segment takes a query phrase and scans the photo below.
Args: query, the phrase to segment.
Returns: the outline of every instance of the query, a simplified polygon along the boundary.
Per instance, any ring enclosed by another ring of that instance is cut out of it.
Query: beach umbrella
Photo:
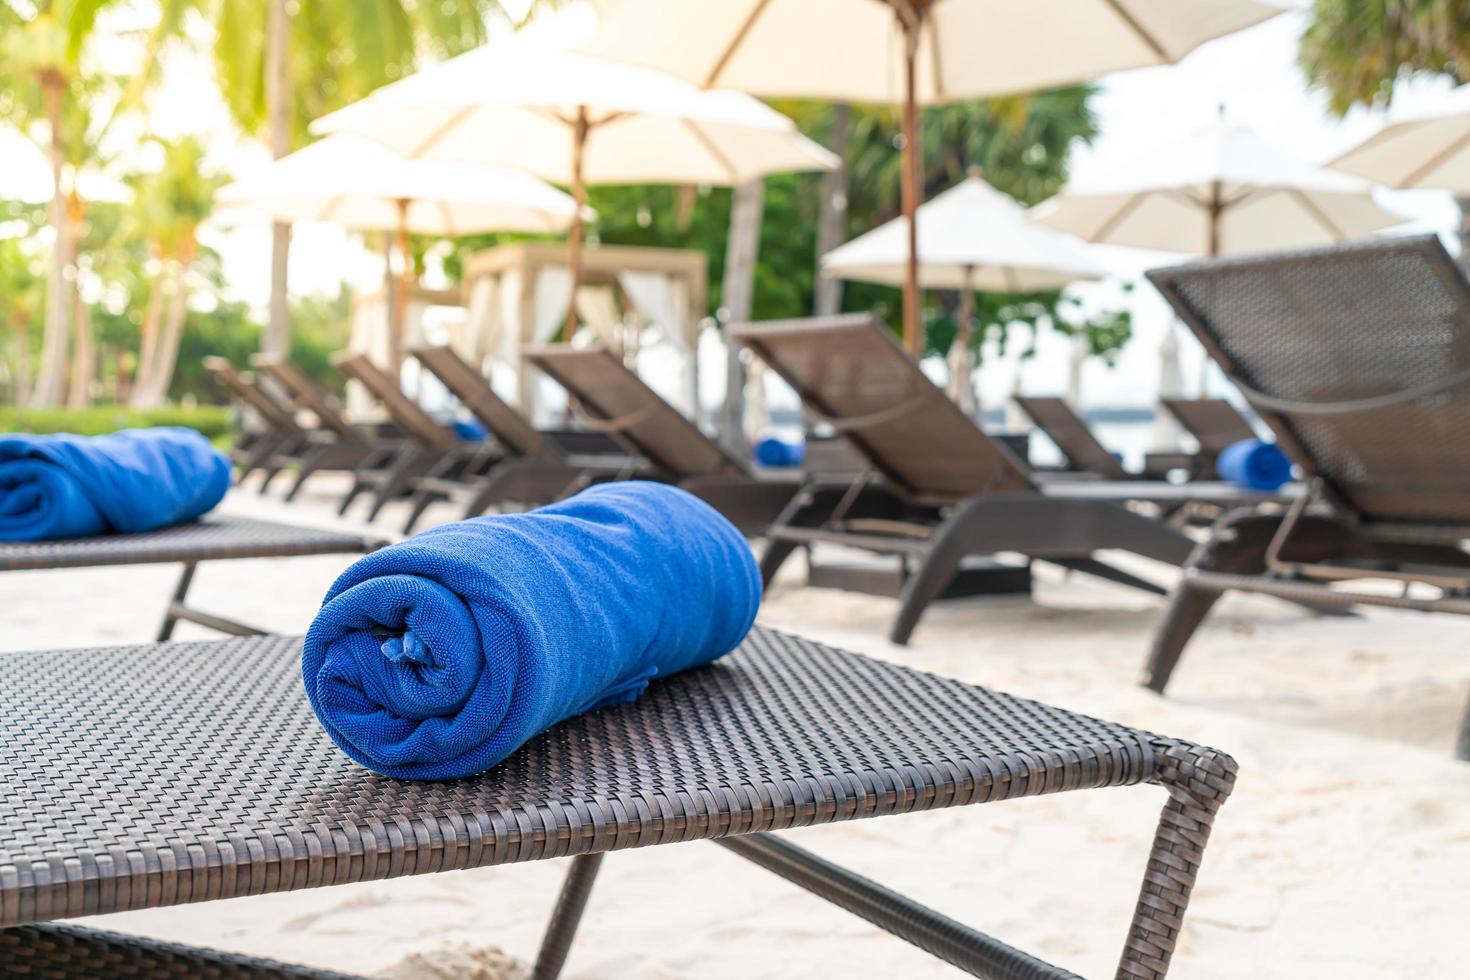
[[[1216,256],[1319,245],[1365,236],[1404,221],[1404,217],[1377,205],[1369,183],[1307,163],[1266,141],[1247,128],[1220,120],[1123,160],[1084,183],[1073,185],[1034,210],[1037,221],[1092,242],[1206,256]]]
[[[454,160],[513,167],[570,187],[574,200],[582,204],[588,184],[673,183],[731,185],[776,172],[835,168],[838,158],[800,134],[790,120],[743,93],[706,91],[661,72],[576,53],[568,49],[578,36],[575,19],[554,17],[385,87],[361,101],[316,121],[314,132],[350,132],[370,137],[411,158]],[[574,296],[581,273],[582,221],[575,217],[569,235],[569,262]],[[567,334],[575,327],[575,302],[568,311]]]
[[[1328,167],[1394,188],[1447,190],[1461,197],[1470,196],[1470,85],[1455,92],[1453,111],[1411,117],[1392,122],[1367,140],[1333,160]]]
[[[1222,118],[1123,160],[1035,208],[1036,220],[1091,242],[1213,257],[1326,244],[1364,236],[1405,221],[1404,217],[1377,205],[1367,182],[1304,162],[1245,128]],[[1177,338],[1168,336],[1161,350],[1161,379],[1179,378]],[[1164,396],[1181,393],[1162,389]]]
[[[412,280],[409,234],[452,237],[491,231],[554,233],[565,231],[578,211],[571,197],[531,175],[521,171],[449,162],[406,159],[374,140],[345,134],[329,137],[275,161],[258,174],[224,187],[216,197],[219,205],[249,207],[282,222],[310,221],[329,222],[353,229],[395,232],[402,265],[402,284],[390,316],[390,346],[395,369],[400,365],[407,307]]]
[[[1116,70],[1175,62],[1205,41],[1245,28],[1280,13],[1280,8],[1249,0],[788,0],[726,0],[717,4],[672,0],[592,0],[600,15],[595,33],[579,50],[667,71],[703,87],[734,89],[762,96],[822,98],[849,102],[894,104],[902,107],[903,159],[901,190],[904,214],[912,217],[922,198],[918,106],[1030,91],[1083,81]],[[904,286],[905,343],[915,355],[920,349],[918,245],[911,233]]]
[[[957,334],[949,354],[952,396],[968,411],[974,411],[973,392],[969,382],[974,366],[970,344],[975,292],[1027,293],[1061,288],[1075,281],[1100,279],[1108,273],[1076,238],[1035,223],[1023,206],[972,171],[969,177],[917,208],[916,232],[919,285],[926,289],[951,289],[960,291]],[[907,274],[909,220],[902,215],[846,243],[823,256],[821,264],[824,275],[890,285],[902,285]]]

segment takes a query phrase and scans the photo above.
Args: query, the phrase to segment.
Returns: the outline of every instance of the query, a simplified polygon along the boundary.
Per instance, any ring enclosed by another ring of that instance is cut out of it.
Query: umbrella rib
[[[407,155],[411,160],[420,158],[431,149],[475,110],[475,105],[466,105],[456,110],[447,121],[433,132]]]
[[[734,184],[740,182],[740,175],[728,158],[720,151],[703,131],[688,118],[681,118],[680,122],[704,147],[716,161],[725,171],[728,179]]]
[[[1112,10],[1125,25],[1132,32],[1151,50],[1161,63],[1168,63],[1172,61],[1167,51],[1159,40],[1142,25],[1134,15],[1125,8],[1120,0],[1103,0],[1103,4]]]
[[[1086,236],[1090,240],[1097,242],[1102,242],[1110,235],[1146,201],[1147,192],[1136,192],[1115,211],[1093,234]]]
[[[1336,240],[1343,240],[1351,237],[1340,227],[1307,195],[1297,188],[1290,188],[1285,191],[1289,196],[1296,200],[1312,219],[1325,229]]]
[[[722,52],[701,86],[706,89],[715,87],[720,76],[757,21],[769,6],[770,0],[758,0],[739,29]]]
[[[1416,184],[1440,165],[1470,145],[1470,128],[1447,147],[1434,155],[1427,161],[1416,168],[1403,180],[1398,182],[1399,186],[1406,187]]]

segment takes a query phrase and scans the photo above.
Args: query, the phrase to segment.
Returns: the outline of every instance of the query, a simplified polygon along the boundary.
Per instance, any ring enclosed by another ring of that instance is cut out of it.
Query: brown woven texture
[[[263,557],[286,557],[371,551],[385,543],[377,537],[235,517],[213,516],[194,522],[139,534],[119,534],[59,541],[0,543],[0,571],[8,571],[132,564],[187,562]]]
[[[1228,757],[1210,750],[756,628],[739,651],[717,665],[657,682],[640,701],[576,718],[541,736],[482,778],[450,783],[410,783],[374,776],[357,767],[332,745],[309,710],[299,676],[299,640],[277,637],[40,653],[0,658],[0,786],[0,926],[348,882],[756,832],[1100,786],[1163,781],[1171,792],[1121,976],[1157,976],[1146,960],[1167,961],[1213,811],[1228,792],[1235,768]]]
[[[0,975],[69,980],[111,980],[115,978],[183,978],[203,980],[353,980],[348,975],[250,957],[73,926],[40,925],[0,930]]]
[[[1273,399],[1327,404],[1390,396],[1444,384],[1470,370],[1470,286],[1438,240],[1433,237],[1377,240],[1293,253],[1194,264],[1148,273],[1151,278],[1232,379]],[[1326,414],[1255,407],[1286,449],[1313,476],[1321,476],[1339,500],[1365,518],[1389,521],[1470,524],[1470,384],[1459,383],[1420,398],[1383,406]]]

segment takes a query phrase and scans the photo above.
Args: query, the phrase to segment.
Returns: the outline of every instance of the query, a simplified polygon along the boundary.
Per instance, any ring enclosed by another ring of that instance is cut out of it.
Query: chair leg
[[[396,462],[390,469],[375,495],[367,517],[368,522],[375,520],[383,507],[396,498],[407,489],[417,467],[418,455],[410,452]]]
[[[446,494],[422,488],[414,492],[411,509],[402,530],[403,535],[409,535],[413,533],[419,521],[430,505],[438,501],[447,499]]]
[[[1163,692],[1190,639],[1221,596],[1221,591],[1200,589],[1181,583],[1173,597],[1155,634],[1140,680],[1141,685],[1159,693]]]
[[[156,637],[156,642],[164,642],[170,640],[178,619],[176,609],[183,605],[192,582],[196,568],[196,562],[186,562],[176,586],[169,605]]]
[[[296,476],[284,497],[284,502],[292,502],[298,495],[307,479],[321,469],[325,454],[324,450],[319,450],[305,457],[299,465]]]
[[[920,617],[929,604],[938,599],[954,578],[965,556],[964,549],[957,547],[952,533],[946,533],[949,528],[942,528],[936,533],[934,545],[923,557],[917,569],[905,582],[900,598],[899,612],[890,631],[890,641],[897,645],[907,645]]]
[[[575,856],[560,892],[533,968],[529,980],[557,980],[565,963],[603,858],[602,853]]]

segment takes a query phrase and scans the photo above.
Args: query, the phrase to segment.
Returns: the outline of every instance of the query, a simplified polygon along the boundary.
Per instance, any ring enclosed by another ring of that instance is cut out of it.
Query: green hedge
[[[99,405],[80,410],[56,409],[21,409],[11,406],[0,406],[0,432],[23,432],[44,434],[67,432],[85,435],[100,435],[128,428],[143,428],[155,426],[179,426],[196,429],[215,442],[231,435],[231,411],[226,407],[203,405],[193,407],[169,406],[152,410],[135,410],[121,405]]]

